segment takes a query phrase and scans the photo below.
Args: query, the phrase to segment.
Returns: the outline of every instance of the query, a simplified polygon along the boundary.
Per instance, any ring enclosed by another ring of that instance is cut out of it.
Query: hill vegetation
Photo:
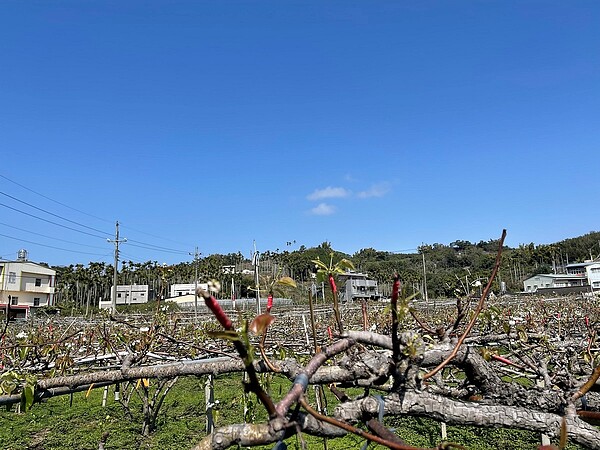
[[[429,298],[453,297],[473,290],[479,280],[484,285],[493,265],[498,241],[493,239],[476,243],[465,240],[457,240],[447,244],[434,243],[421,245],[415,253],[394,253],[367,248],[350,255],[334,250],[328,241],[312,248],[301,247],[292,251],[265,251],[260,257],[260,273],[264,276],[292,276],[301,286],[298,296],[303,296],[307,285],[311,284],[315,267],[312,261],[318,258],[327,262],[333,253],[334,260],[345,258],[353,262],[357,270],[368,273],[371,277],[379,281],[384,294],[389,296],[393,274],[398,273],[404,289],[410,294],[423,291],[425,276]],[[223,290],[221,295],[225,298],[231,297],[231,282],[229,277],[233,277],[237,297],[255,296],[247,288],[254,285],[251,260],[239,253],[216,254],[194,261],[183,262],[169,266],[162,265],[155,261],[139,262],[123,261],[119,273],[119,284],[148,284],[160,299],[168,296],[169,285],[175,283],[192,283],[197,269],[200,280],[222,279]],[[505,247],[503,259],[493,290],[498,292],[502,281],[508,291],[517,292],[523,289],[522,281],[533,274],[539,273],[560,272],[566,264],[596,258],[600,255],[600,232],[591,232],[585,235],[551,244],[522,244],[515,248]],[[57,271],[57,304],[67,308],[80,308],[93,307],[98,304],[98,299],[109,299],[113,273],[112,265],[101,262],[92,262],[86,266],[80,264],[63,267],[54,267]],[[224,278],[223,266],[235,266],[235,273]]]

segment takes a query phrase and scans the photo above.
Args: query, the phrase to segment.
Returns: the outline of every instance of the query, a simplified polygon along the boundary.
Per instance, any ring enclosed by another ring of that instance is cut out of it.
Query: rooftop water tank
[[[18,261],[27,261],[28,255],[28,253],[26,249],[19,249],[17,257]]]

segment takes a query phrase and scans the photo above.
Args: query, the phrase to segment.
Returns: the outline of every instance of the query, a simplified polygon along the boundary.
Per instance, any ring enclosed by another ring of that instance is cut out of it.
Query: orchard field
[[[257,315],[254,310],[221,310],[213,296],[203,293],[211,313],[163,311],[146,314],[122,313],[89,317],[41,317],[26,323],[8,323],[2,332],[0,401],[7,409],[1,413],[0,444],[2,448],[68,449],[209,448],[249,447],[268,448],[360,448],[368,441],[371,448],[536,448],[543,443],[561,448],[600,448],[600,431],[594,423],[600,416],[597,378],[600,374],[597,335],[600,319],[598,298],[582,295],[556,298],[491,296],[487,285],[479,297],[467,295],[451,301],[427,303],[404,296],[397,280],[390,301],[337,304],[337,299],[302,304]]]

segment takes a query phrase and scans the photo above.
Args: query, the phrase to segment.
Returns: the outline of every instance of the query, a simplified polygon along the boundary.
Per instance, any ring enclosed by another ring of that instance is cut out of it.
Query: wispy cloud
[[[314,191],[314,192],[307,196],[307,199],[312,201],[324,199],[329,198],[341,198],[349,196],[350,192],[344,188],[340,187],[330,187],[330,186],[323,189],[318,189]]]
[[[390,191],[390,187],[389,183],[377,183],[379,184],[372,185],[368,190],[362,191],[357,194],[357,197],[363,199],[374,197],[382,197],[386,195]]]
[[[335,207],[326,203],[320,203],[315,207],[310,210],[311,214],[316,215],[331,215],[335,213]]]

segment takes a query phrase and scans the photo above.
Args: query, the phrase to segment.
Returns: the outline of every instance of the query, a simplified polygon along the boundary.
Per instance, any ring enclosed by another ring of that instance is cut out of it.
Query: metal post
[[[306,340],[307,346],[311,345],[310,344],[309,336],[306,322],[305,315],[302,315],[303,326],[304,328]]]
[[[257,315],[261,315],[260,295],[259,266],[260,254],[256,249],[256,245],[254,241],[254,251],[252,260],[254,268],[255,276],[256,298],[256,307]]]
[[[103,393],[102,402],[102,407],[106,407],[108,392],[108,386],[105,386]]]
[[[429,304],[428,301],[427,282],[426,272],[425,257],[424,251],[423,250],[422,256],[423,266],[424,286],[423,285],[424,293],[424,298],[427,309]]]
[[[214,427],[213,413],[214,399],[214,379],[213,375],[209,374],[205,385],[205,405],[206,415],[206,434],[210,434]]]

